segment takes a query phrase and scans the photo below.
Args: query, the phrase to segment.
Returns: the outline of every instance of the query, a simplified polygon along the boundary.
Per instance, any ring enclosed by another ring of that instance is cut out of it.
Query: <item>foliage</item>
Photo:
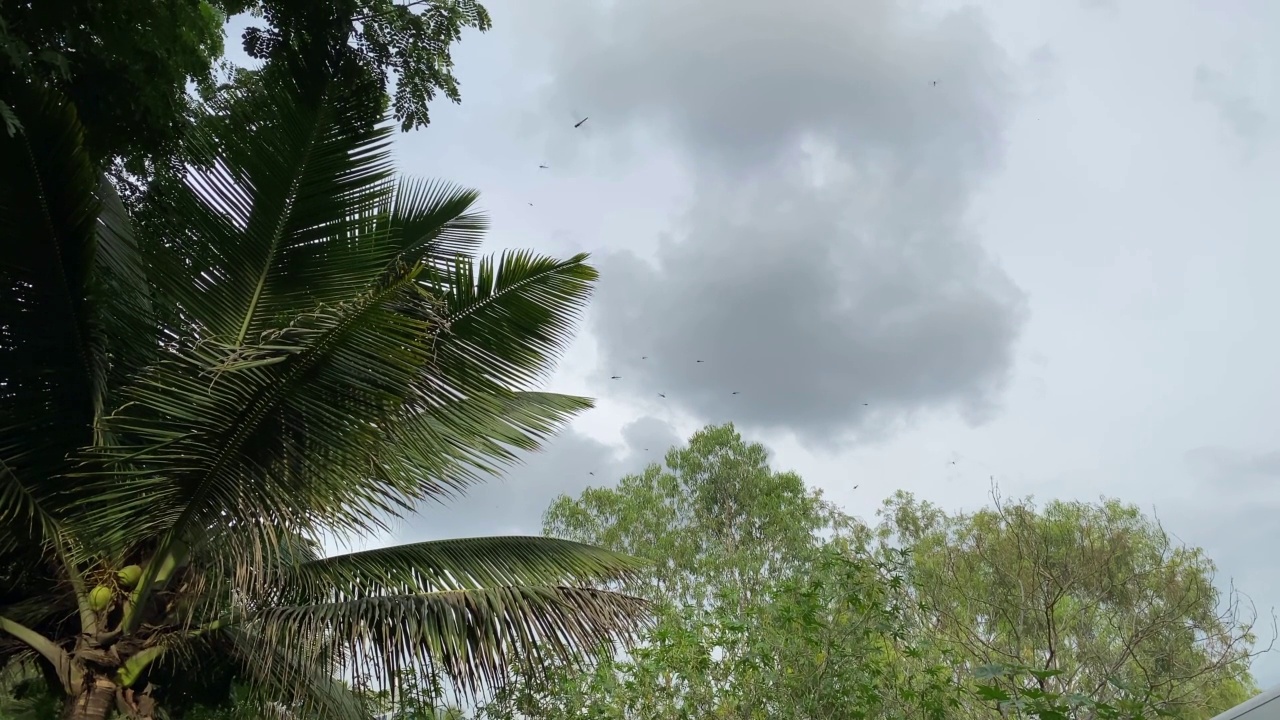
[[[639,599],[603,588],[640,568],[636,560],[604,549],[551,538],[481,538],[433,542],[321,557],[322,538],[356,539],[429,499],[448,499],[532,449],[590,401],[533,390],[568,339],[597,274],[581,256],[561,261],[524,252],[475,259],[484,221],[471,211],[476,194],[445,185],[393,180],[388,145],[392,127],[364,123],[367,103],[339,73],[269,74],[270,90],[236,104],[254,128],[187,138],[210,162],[148,196],[152,221],[135,229],[110,183],[94,168],[73,104],[33,84],[14,105],[26,131],[0,138],[0,309],[0,667],[36,660],[68,702],[66,717],[103,718],[117,705],[133,717],[152,717],[176,678],[246,678],[241,706],[306,718],[361,717],[365,706],[335,676],[355,668],[382,682],[407,670],[441,672],[462,692],[478,692],[499,682],[513,656],[537,663],[572,659],[576,650],[626,638],[647,607]],[[132,563],[144,568],[136,585],[117,572]]]
[[[115,158],[132,158],[131,171],[140,172],[142,161],[175,152],[191,111],[187,88],[189,82],[211,90],[214,82],[214,63],[223,55],[223,5],[207,0],[136,0],[108,4],[95,0],[0,0],[0,111],[11,135],[18,116],[13,113],[14,85],[28,79],[47,83],[74,102],[85,131],[84,146],[94,162],[105,163]]]
[[[1100,504],[1055,501],[1038,510],[1029,500],[1005,505],[997,496],[994,506],[974,513],[950,515],[901,491],[886,502],[879,531],[886,544],[905,549],[912,559],[909,575],[924,615],[917,622],[930,628],[970,673],[985,665],[1037,668],[1036,690],[1123,706],[1136,702],[1146,712],[1181,718],[1204,718],[1240,703],[1256,691],[1247,668],[1255,635],[1234,594],[1225,597],[1214,587],[1213,565],[1200,549],[1175,546],[1162,528],[1135,508],[1110,499]]]
[[[371,690],[358,688],[374,715],[385,720],[466,720],[466,713],[458,706],[441,702],[446,693],[444,679],[437,673],[403,672],[393,680],[394,689]]]
[[[987,608],[1002,615],[1029,614],[1023,596],[1007,593],[1013,584],[987,586],[999,577],[1019,577],[1025,586],[1038,579],[1069,578],[1089,587],[1084,569],[1104,556],[1102,545],[1063,540],[1096,536],[1128,572],[1115,575],[1113,594],[1137,577],[1154,581],[1159,572],[1136,573],[1141,567],[1164,567],[1172,576],[1193,578],[1205,561],[1200,551],[1170,548],[1154,524],[1116,503],[1060,505],[1042,515],[1023,513],[1024,520],[1040,517],[1042,537],[998,533],[1001,504],[982,513],[984,533],[937,533],[948,518],[934,507],[901,494],[890,501],[881,528],[869,528],[826,503],[794,474],[770,471],[764,447],[743,442],[731,426],[706,428],[666,455],[664,467],[653,465],[610,488],[590,488],[577,498],[558,498],[544,517],[547,532],[645,557],[655,564],[632,581],[631,591],[656,601],[660,618],[638,647],[623,656],[606,657],[589,675],[569,669],[521,674],[479,713],[486,720],[597,718],[946,718],[1042,720],[1152,720],[1157,717],[1203,717],[1241,700],[1252,688],[1243,664],[1216,689],[1205,683],[1197,715],[1178,703],[1157,702],[1160,677],[1111,672],[1114,657],[1068,652],[1085,648],[1074,635],[1085,628],[1057,624],[1053,637],[1033,633],[1034,618],[1018,626],[1023,649],[998,655],[981,643],[998,643],[1001,634],[956,636],[958,608]],[[1137,604],[1119,607],[1119,594],[1099,605],[1129,621],[1142,617]],[[1049,654],[1071,670],[1043,664]],[[947,584],[966,580],[964,596]]]
[[[474,0],[240,0],[132,0],[122,3],[104,3],[93,0],[0,0],[0,123],[10,136],[22,127],[13,105],[15,86],[30,81],[47,84],[69,98],[78,109],[88,153],[98,167],[109,167],[120,190],[133,194],[155,173],[182,167],[175,160],[194,121],[199,117],[187,88],[193,85],[203,99],[255,82],[259,71],[233,66],[224,61],[224,24],[228,17],[247,12],[267,21],[248,29],[240,40],[250,57],[276,63],[301,53],[315,58],[345,47],[354,51],[364,75],[359,84],[379,101],[394,87],[391,108],[404,131],[429,125],[429,103],[441,94],[455,103],[461,98],[450,49],[466,29],[488,30],[492,22],[486,9]]]
[[[771,471],[763,446],[745,443],[731,425],[701,429],[685,447],[668,452],[665,464],[622,479],[616,488],[590,488],[577,499],[562,497],[551,506],[544,520],[548,533],[638,555],[654,562],[651,571],[637,576],[629,590],[654,600],[661,609],[658,624],[628,656],[609,659],[588,676],[570,671],[529,678],[503,689],[484,717],[708,718],[947,717],[951,688],[943,668],[906,674],[902,659],[916,652],[908,643],[897,590],[901,582],[892,564],[875,560],[864,548],[853,521],[807,488],[797,474]]]
[[[785,577],[805,563],[807,555],[822,546],[818,536],[844,533],[853,527],[851,518],[807,488],[798,474],[770,470],[766,448],[757,443],[747,444],[731,425],[709,426],[691,436],[687,446],[668,451],[664,467],[653,463],[640,474],[624,477],[615,488],[588,488],[576,499],[561,495],[544,514],[544,530],[548,535],[588,542],[652,560],[656,566],[637,579],[633,592],[679,605],[706,605],[719,595],[736,597],[745,605],[768,580]]]
[[[299,52],[305,53],[338,45],[350,45],[365,72],[376,80],[382,92],[394,85],[391,108],[404,131],[429,125],[429,103],[440,93],[455,103],[460,102],[459,80],[455,77],[451,46],[461,40],[464,29],[489,30],[492,22],[486,8],[475,0],[413,0],[398,3],[393,0],[274,0],[239,0],[244,9],[264,18],[268,25],[251,27],[243,35],[244,49],[252,57],[268,61]]]
[[[989,703],[994,716],[1011,720],[1152,720],[1156,717],[1168,717],[1163,711],[1147,709],[1141,701],[1123,697],[1113,704],[1097,700],[1089,696],[1077,693],[1066,694],[1045,688],[1049,680],[1060,675],[1060,671],[1039,669],[1026,666],[993,665],[979,667],[975,675],[981,681],[977,688],[977,697]]]

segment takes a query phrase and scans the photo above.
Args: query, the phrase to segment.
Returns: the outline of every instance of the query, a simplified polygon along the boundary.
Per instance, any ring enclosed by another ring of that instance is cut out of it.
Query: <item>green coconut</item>
[[[117,578],[120,585],[128,590],[135,587],[141,578],[142,568],[137,564],[124,567],[117,572]]]
[[[110,605],[114,595],[111,588],[104,585],[98,585],[91,590],[88,597],[88,601],[91,609],[96,612],[104,612]]]

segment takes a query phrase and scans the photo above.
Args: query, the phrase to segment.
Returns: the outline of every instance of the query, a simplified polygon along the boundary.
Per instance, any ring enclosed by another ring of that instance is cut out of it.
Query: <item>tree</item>
[[[820,535],[846,532],[854,527],[852,519],[808,488],[796,473],[772,471],[764,445],[744,442],[732,424],[705,427],[693,435],[686,446],[668,450],[664,465],[650,464],[641,474],[624,477],[615,488],[590,487],[577,498],[558,497],[544,513],[544,532],[549,536],[569,538],[652,559],[657,565],[638,579],[633,592],[679,605],[704,605],[720,595],[732,595],[746,602],[769,579],[784,577],[807,562],[809,554],[821,546]]]
[[[716,718],[947,717],[952,689],[942,669],[907,675],[902,660],[915,650],[904,643],[906,613],[897,603],[898,576],[890,563],[877,561],[865,547],[867,536],[854,521],[807,488],[798,474],[771,471],[764,446],[745,443],[731,425],[707,427],[693,435],[686,447],[669,450],[663,467],[651,465],[640,474],[624,477],[616,488],[590,488],[577,498],[560,497],[543,518],[547,534],[596,544],[653,561],[653,566],[627,586],[629,591],[655,601],[658,624],[627,657],[606,659],[592,675],[564,672],[510,686],[485,710],[488,718]]]
[[[7,135],[19,130],[12,124],[17,118],[9,107],[20,82],[33,80],[51,85],[76,105],[84,132],[85,149],[95,162],[106,163],[115,158],[140,160],[163,156],[176,150],[191,109],[188,82],[212,91],[215,80],[214,65],[223,54],[224,3],[201,0],[132,0],[122,3],[103,3],[96,0],[0,0],[0,44],[4,51],[0,63],[0,114],[5,114]],[[137,161],[130,170],[139,171]]]
[[[363,69],[383,92],[394,82],[392,109],[404,132],[430,124],[429,103],[440,93],[457,104],[461,99],[459,82],[454,73],[451,49],[466,29],[489,30],[492,23],[486,8],[475,0],[410,0],[398,3],[391,0],[326,0],[320,3],[309,0],[238,0],[239,8],[267,19],[266,27],[250,27],[243,35],[244,49],[252,57],[268,61],[298,53],[308,54],[337,46],[350,46]]]
[[[912,587],[931,558],[952,551],[938,544],[894,548],[884,542],[886,527],[877,532],[827,503],[795,474],[772,472],[763,446],[745,443],[731,426],[703,428],[683,447],[669,451],[664,462],[622,479],[615,488],[590,488],[577,498],[560,497],[543,517],[547,533],[650,558],[654,565],[634,579],[631,591],[654,600],[659,622],[626,657],[608,657],[591,672],[553,671],[506,685],[480,715],[487,720],[592,718],[638,720],[666,718],[1000,718],[1010,720],[1141,720],[1157,716],[1138,685],[1113,686],[1107,679],[1089,695],[1054,679],[1061,673],[1003,657],[1003,665],[975,655],[940,629],[938,611],[927,602],[943,599]],[[935,507],[898,504],[905,511],[892,516],[906,532],[917,532],[941,516]],[[1043,654],[1049,640],[1027,637],[1029,655]]]
[[[155,165],[171,166],[193,121],[195,106],[187,88],[193,84],[206,101],[216,92],[220,81],[229,87],[250,82],[258,73],[224,63],[224,24],[228,17],[248,12],[264,19],[266,24],[249,28],[240,40],[249,56],[272,63],[300,53],[317,54],[348,47],[354,51],[374,97],[380,99],[394,83],[393,113],[405,131],[429,124],[429,103],[440,94],[457,103],[461,98],[450,50],[466,29],[489,30],[492,21],[486,9],[474,0],[272,0],[136,0],[110,4],[92,0],[0,0],[0,123],[7,135],[21,130],[11,107],[15,85],[29,80],[49,85],[68,97],[78,109],[88,155],[102,167],[113,166],[116,182],[145,180],[155,172]]]
[[[1021,676],[1036,690],[1135,707],[1177,718],[1205,718],[1243,701],[1256,690],[1247,668],[1255,635],[1234,594],[1225,596],[1214,587],[1213,564],[1199,548],[1176,547],[1162,528],[1135,508],[1110,499],[1099,504],[1053,501],[1038,510],[1029,499],[1010,504],[1000,502],[976,513],[950,515],[901,491],[882,508],[880,534],[887,543],[906,550],[912,559],[909,576],[925,613],[919,622],[945,641],[958,659],[958,672],[973,671],[982,666],[1029,668],[1037,674]],[[1000,717],[987,710],[975,709],[976,717]]]
[[[151,194],[158,220],[134,232],[123,205],[91,161],[73,103],[33,84],[12,105],[26,130],[0,141],[0,453],[0,666],[34,665],[65,698],[64,718],[151,717],[185,677],[206,680],[226,666],[249,683],[245,701],[272,714],[306,718],[361,717],[365,707],[336,677],[355,670],[383,682],[410,668],[443,673],[463,693],[493,686],[516,658],[530,664],[574,657],[573,650],[627,638],[647,605],[603,586],[639,569],[638,561],[608,550],[550,538],[476,538],[409,545],[324,557],[323,538],[351,539],[381,529],[425,500],[450,498],[538,445],[590,400],[531,390],[567,341],[596,276],[583,255],[560,261],[521,251],[475,260],[484,221],[470,210],[477,195],[445,185],[394,180],[388,148],[392,127],[362,123],[366,105],[339,77],[319,72],[269,75],[272,90],[237,106],[255,123],[218,136],[192,135],[193,152],[215,160]]]

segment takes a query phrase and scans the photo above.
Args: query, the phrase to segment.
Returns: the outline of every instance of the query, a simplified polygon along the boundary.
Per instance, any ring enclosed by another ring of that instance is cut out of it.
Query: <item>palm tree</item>
[[[26,131],[0,140],[0,664],[36,668],[65,699],[64,718],[151,717],[173,693],[207,681],[230,664],[265,712],[300,718],[359,718],[362,704],[342,679],[356,676],[385,681],[408,669],[441,673],[466,694],[493,688],[516,658],[532,664],[573,656],[578,648],[627,639],[646,613],[643,602],[607,589],[637,567],[637,561],[598,548],[545,538],[495,537],[420,543],[325,557],[319,549],[324,538],[349,539],[375,533],[427,500],[446,500],[530,451],[591,401],[533,390],[569,338],[597,275],[582,254],[563,261],[518,251],[476,260],[485,221],[471,210],[477,195],[448,185],[393,180],[387,124],[363,122],[368,105],[337,81],[305,81],[279,74],[265,78],[269,92],[240,96],[191,141],[203,163],[148,198],[149,222],[136,224],[87,159],[74,109],[47,91],[27,87],[13,105]]]

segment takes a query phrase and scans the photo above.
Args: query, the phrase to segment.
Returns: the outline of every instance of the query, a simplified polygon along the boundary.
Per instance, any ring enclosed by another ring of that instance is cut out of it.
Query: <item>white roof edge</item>
[[[1270,703],[1280,701],[1280,685],[1276,685],[1242,703],[1215,716],[1210,720],[1236,720],[1244,717],[1254,710]]]

